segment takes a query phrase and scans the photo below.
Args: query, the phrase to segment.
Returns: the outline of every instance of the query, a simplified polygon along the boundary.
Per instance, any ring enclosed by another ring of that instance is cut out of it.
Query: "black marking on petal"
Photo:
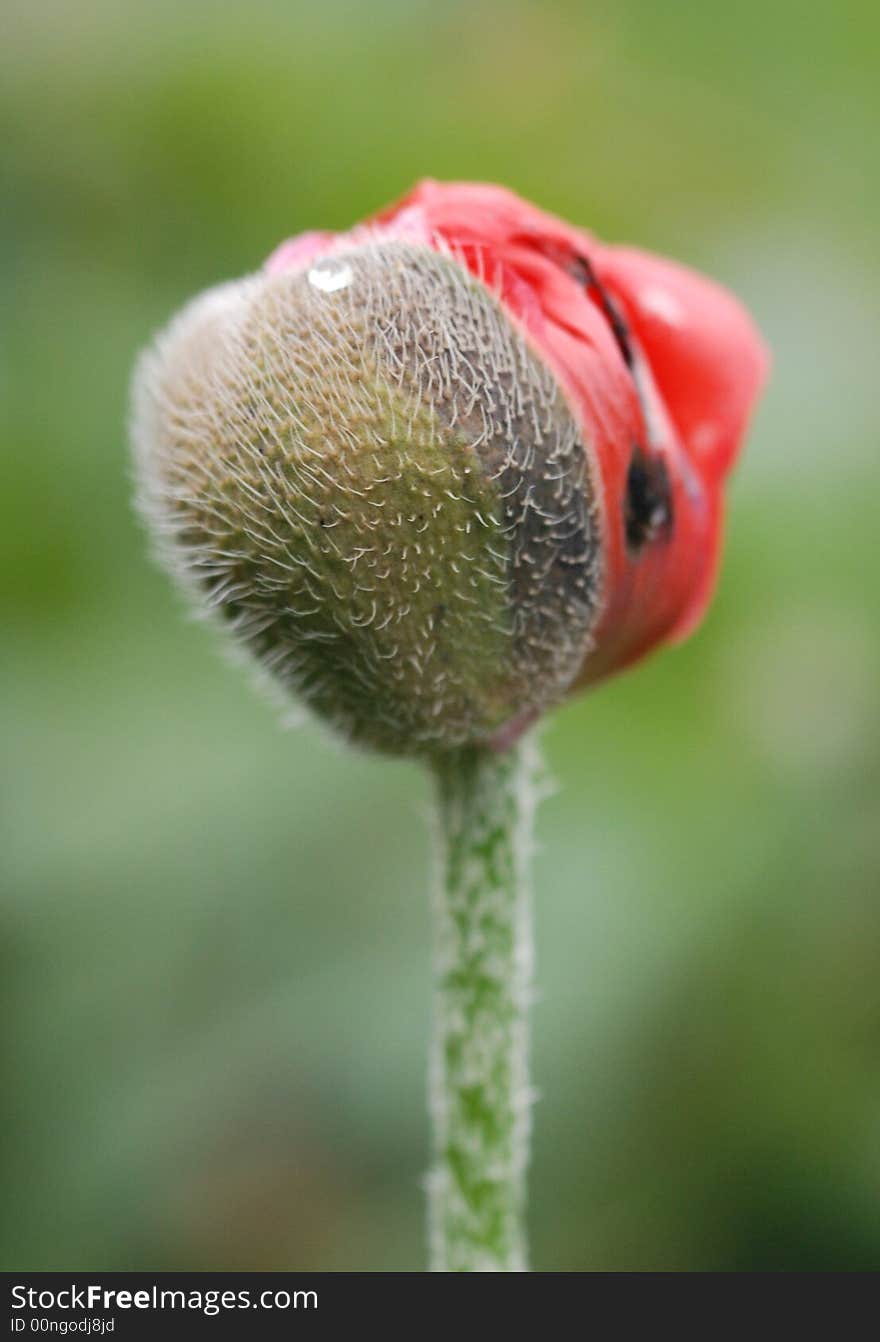
[[[673,523],[672,493],[666,463],[661,456],[650,456],[636,444],[629,465],[623,515],[627,546],[631,554],[637,555],[649,544],[669,534]]]
[[[598,301],[599,306],[606,318],[627,368],[633,371],[635,360],[634,353],[628,326],[616,304],[598,278],[592,265],[588,259],[582,256],[576,256],[573,263],[574,274],[587,289],[593,291]]]

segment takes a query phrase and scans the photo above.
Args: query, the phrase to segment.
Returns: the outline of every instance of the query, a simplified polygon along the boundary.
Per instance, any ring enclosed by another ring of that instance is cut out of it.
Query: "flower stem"
[[[537,751],[528,738],[504,753],[469,747],[434,760],[438,802],[441,868],[435,899],[435,989],[433,1050],[430,1074],[430,1104],[433,1126],[434,1165],[429,1182],[430,1267],[436,1271],[521,1271],[527,1269],[524,1221],[529,1129],[528,1040],[527,1021],[532,965],[531,910],[526,868],[530,849]]]

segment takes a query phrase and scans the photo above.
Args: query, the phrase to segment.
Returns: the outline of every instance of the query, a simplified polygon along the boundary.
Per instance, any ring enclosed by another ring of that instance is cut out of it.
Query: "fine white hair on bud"
[[[214,610],[281,685],[355,742],[398,754],[427,755],[489,740],[509,723],[534,717],[563,696],[582,664],[600,605],[600,525],[596,486],[576,421],[557,380],[486,284],[468,274],[453,256],[407,242],[373,241],[325,256],[304,270],[258,275],[213,289],[186,307],[139,362],[134,385],[133,432],[140,502],[163,561],[203,608]]]

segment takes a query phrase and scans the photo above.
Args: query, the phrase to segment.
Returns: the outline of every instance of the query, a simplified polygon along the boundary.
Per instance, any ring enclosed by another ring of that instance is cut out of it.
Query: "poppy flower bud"
[[[763,371],[761,346],[735,300],[697,277],[649,257],[607,249],[498,188],[426,183],[399,205],[346,235],[310,233],[280,247],[261,273],[210,291],[185,308],[140,362],[135,383],[134,435],[142,503],[167,563],[204,607],[214,609],[281,685],[356,742],[399,754],[430,754],[470,743],[504,744],[578,683],[595,680],[694,623],[709,596],[720,522],[720,488]]]

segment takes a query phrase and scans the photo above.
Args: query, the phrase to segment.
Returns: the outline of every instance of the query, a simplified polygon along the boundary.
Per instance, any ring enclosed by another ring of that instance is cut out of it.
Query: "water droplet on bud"
[[[308,281],[315,288],[327,293],[335,292],[346,287],[352,282],[353,274],[351,265],[346,262],[330,257],[321,260],[311,267],[308,273]]]

